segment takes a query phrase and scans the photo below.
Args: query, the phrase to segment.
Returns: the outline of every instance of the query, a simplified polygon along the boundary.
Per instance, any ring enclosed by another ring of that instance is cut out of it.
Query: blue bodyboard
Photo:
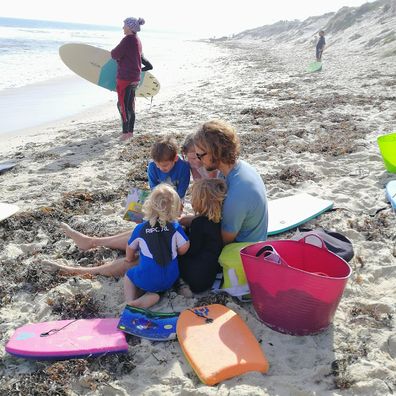
[[[146,309],[138,308],[127,305],[122,313],[118,324],[118,328],[126,333],[151,340],[156,341],[166,341],[176,339],[176,325],[180,312],[173,312],[167,313],[151,311]]]

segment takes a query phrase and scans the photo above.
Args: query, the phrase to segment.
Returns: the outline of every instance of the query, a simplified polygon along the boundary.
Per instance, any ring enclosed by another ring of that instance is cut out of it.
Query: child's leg
[[[133,305],[133,301],[137,299],[142,295],[143,291],[135,286],[133,282],[131,281],[127,275],[125,275],[124,278],[124,294],[126,303],[130,305]]]
[[[112,276],[117,277],[124,276],[128,269],[137,264],[138,260],[132,263],[126,263],[125,258],[121,258],[115,260],[112,262],[104,264],[100,266],[94,267],[80,267],[66,266],[52,262],[50,264],[60,270],[65,272],[69,274],[83,275],[88,274],[95,275]]]
[[[160,298],[160,295],[156,293],[150,292],[146,292],[138,298],[133,300],[126,300],[128,305],[134,306],[140,308],[148,308],[152,306],[158,302]]]
[[[125,250],[128,240],[131,234],[131,231],[126,231],[122,233],[115,235],[107,237],[91,237],[83,234],[73,229],[65,223],[61,223],[61,227],[64,231],[65,235],[71,238],[81,250],[87,250],[101,246],[121,250]]]

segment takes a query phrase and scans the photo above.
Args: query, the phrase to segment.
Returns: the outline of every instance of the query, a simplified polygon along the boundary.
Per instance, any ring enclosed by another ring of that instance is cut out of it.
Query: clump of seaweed
[[[18,260],[11,260],[8,262],[4,262],[0,270],[0,274],[2,281],[0,289],[0,307],[10,303],[20,291],[28,292],[32,294],[47,291],[65,282],[65,278],[56,272],[56,274],[45,271],[41,268],[40,262],[26,264],[24,257],[19,257]]]
[[[47,300],[48,305],[52,307],[52,312],[57,315],[59,315],[62,320],[71,319],[86,319],[98,317],[100,311],[100,307],[99,303],[95,300],[93,296],[89,294],[78,293],[73,296],[69,296],[59,295],[53,298]]]
[[[46,231],[50,239],[58,239],[61,235],[58,229],[59,222],[67,220],[67,215],[63,212],[52,207],[43,207],[33,211],[28,211],[17,214],[1,222],[0,227],[0,247],[2,247],[2,243],[18,239],[22,240],[26,243],[30,243],[35,240],[40,229]]]
[[[203,296],[199,298],[196,304],[197,306],[201,306],[215,304],[227,305],[228,303],[232,301],[232,297],[226,293],[207,293],[209,294]]]
[[[119,251],[103,247],[83,251],[75,247],[74,249],[70,249],[62,253],[62,258],[73,262],[81,266],[95,266],[103,264],[105,261],[112,260],[118,257]]]
[[[359,319],[364,321],[365,325],[370,326],[374,328],[378,328],[385,327],[392,328],[393,316],[390,312],[382,312],[374,306],[369,306],[362,304],[357,304],[350,310],[350,314],[354,319],[359,320]]]
[[[74,214],[76,212],[81,213],[86,213],[89,206],[94,202],[93,198],[91,193],[86,192],[69,192],[64,194],[60,204],[64,210],[69,211],[73,211]]]
[[[356,142],[357,136],[353,137],[350,135],[345,135],[334,133],[321,133],[316,136],[315,140],[308,145],[304,144],[299,145],[294,147],[296,151],[301,153],[307,151],[311,153],[322,153],[327,154],[331,156],[336,157],[356,152],[358,146]]]
[[[342,353],[343,357],[335,360],[331,363],[331,373],[334,377],[334,383],[337,389],[349,389],[356,382],[351,375],[349,371],[349,366],[359,361],[363,358],[367,357],[369,350],[366,340],[361,340],[357,341],[349,339],[343,345],[340,352]]]
[[[316,177],[314,173],[312,172],[305,171],[295,166],[291,166],[284,169],[274,176],[275,179],[284,181],[293,186],[297,185],[299,183],[309,180],[315,180]]]
[[[71,382],[76,381],[84,374],[87,369],[87,361],[74,359],[62,362],[50,363],[38,363],[38,370],[34,372],[25,374],[19,374],[12,376],[7,376],[3,377],[0,386],[0,394],[14,396],[42,395],[57,396],[66,396],[68,393],[64,386],[69,387]]]
[[[394,233],[392,227],[392,223],[390,219],[390,213],[384,212],[386,211],[382,211],[373,216],[365,215],[348,220],[349,227],[363,233],[368,241],[376,240],[380,240],[382,238],[394,238]]]
[[[334,377],[334,384],[337,389],[345,390],[343,389],[349,389],[355,382],[351,376],[348,372],[348,359],[337,359],[332,362],[331,367],[331,373]]]
[[[134,370],[135,366],[132,355],[128,354],[121,354],[119,355],[105,355],[99,358],[75,359],[51,363],[37,363],[38,368],[37,371],[26,374],[21,374],[11,377],[3,377],[0,387],[0,394],[20,396],[35,395],[65,396],[69,394],[68,389],[72,383],[92,391],[97,391],[103,385],[107,384],[111,380],[115,380],[125,374],[129,374]]]
[[[16,282],[22,285],[21,289],[27,291],[31,293],[36,293],[40,292],[47,291],[65,282],[65,277],[58,273],[52,273],[48,271],[44,271],[40,266],[40,264],[31,264],[16,278]]]
[[[119,160],[129,162],[133,167],[140,166],[143,161],[146,162],[151,156],[151,146],[162,136],[158,134],[143,134],[141,135],[137,135],[133,140],[133,145],[128,143],[121,152],[119,156]]]
[[[247,132],[240,136],[241,146],[241,155],[249,155],[257,153],[268,152],[269,148],[274,147],[284,147],[284,141],[287,140],[288,132],[283,131],[279,131],[275,134],[270,132],[271,131],[265,132],[261,131],[258,133]]]
[[[121,354],[110,354],[102,356],[99,358],[89,358],[88,362],[89,361],[92,365],[92,369],[98,370],[102,371],[104,367],[108,376],[112,379],[116,379],[123,375],[132,373],[136,366],[134,359],[134,355],[129,353]],[[138,340],[132,345],[137,345],[142,340],[138,337],[134,337]]]

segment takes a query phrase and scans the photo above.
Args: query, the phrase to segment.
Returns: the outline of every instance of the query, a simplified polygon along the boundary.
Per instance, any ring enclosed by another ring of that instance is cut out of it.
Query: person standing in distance
[[[326,42],[325,41],[325,32],[322,30],[320,30],[319,33],[319,39],[316,46],[316,58],[317,62],[321,62],[322,55],[325,47]]]
[[[122,139],[125,140],[133,136],[135,120],[135,92],[140,80],[141,71],[151,70],[153,68],[149,61],[142,56],[142,44],[137,34],[141,29],[139,27],[145,23],[144,19],[130,17],[125,19],[123,28],[125,37],[121,41],[111,52],[111,57],[117,61],[117,74],[116,89],[118,96],[117,106],[122,120]],[[142,62],[144,67],[142,69]]]

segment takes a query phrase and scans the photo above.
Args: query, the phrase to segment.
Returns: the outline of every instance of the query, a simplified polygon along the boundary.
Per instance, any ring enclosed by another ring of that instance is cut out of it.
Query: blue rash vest
[[[157,223],[153,228],[147,220],[135,227],[128,244],[132,249],[140,251],[140,260],[138,264],[127,271],[128,278],[139,288],[145,291],[154,292],[160,292],[171,288],[179,276],[177,256],[177,249],[186,243],[189,240],[179,222],[168,222],[163,228]]]
[[[150,189],[152,189],[159,184],[163,182],[167,183],[173,186],[176,190],[180,198],[183,199],[186,193],[190,180],[190,167],[188,162],[183,160],[179,157],[170,171],[167,173],[162,172],[156,165],[154,161],[151,161],[148,166],[148,178]]]
[[[235,242],[252,242],[263,241],[267,239],[268,219],[268,204],[266,194],[266,189],[262,178],[254,168],[243,160],[239,160],[234,167],[225,178],[227,186],[227,194],[223,204],[222,217],[222,230],[231,233],[237,233]]]

